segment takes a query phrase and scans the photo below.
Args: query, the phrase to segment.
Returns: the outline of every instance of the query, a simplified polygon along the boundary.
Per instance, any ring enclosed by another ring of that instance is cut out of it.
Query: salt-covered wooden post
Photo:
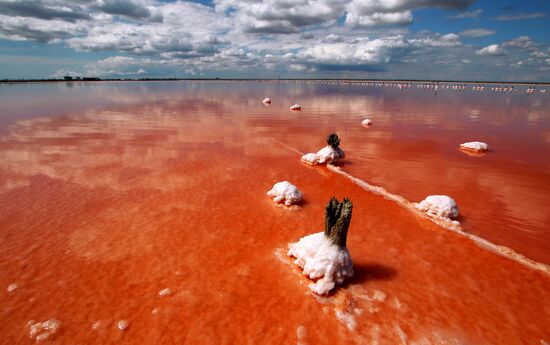
[[[325,209],[325,231],[316,233],[303,237],[297,242],[289,244],[289,248],[288,255],[295,258],[294,263],[303,269],[303,274],[316,282],[309,284],[309,288],[315,293],[321,295],[327,294],[339,284],[342,284],[346,278],[353,276],[353,265],[350,254],[346,245],[348,231],[350,224],[353,206],[350,200],[346,198],[341,202],[332,197]]]
[[[347,234],[351,220],[353,204],[347,197],[341,203],[333,196],[325,208],[325,236],[330,239],[332,243],[337,245],[342,248],[346,247]]]
[[[333,133],[327,137],[327,146],[323,148],[316,153],[308,153],[302,156],[301,159],[304,162],[312,165],[319,164],[327,164],[332,163],[345,158],[345,153],[340,147],[339,149],[340,139],[337,134]]]

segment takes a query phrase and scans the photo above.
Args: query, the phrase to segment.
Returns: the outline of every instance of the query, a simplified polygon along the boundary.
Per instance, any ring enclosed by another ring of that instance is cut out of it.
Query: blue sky
[[[164,1],[152,0],[0,0],[0,78],[38,78],[61,77],[65,75],[132,78],[139,77],[346,78],[490,80],[503,81],[550,81],[550,1],[542,0],[518,1],[454,0],[267,0]]]

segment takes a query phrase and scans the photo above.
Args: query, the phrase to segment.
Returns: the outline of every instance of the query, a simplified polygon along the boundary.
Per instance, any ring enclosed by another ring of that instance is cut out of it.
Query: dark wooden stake
[[[340,141],[340,139],[337,134],[333,133],[327,137],[327,144],[336,149],[338,148]]]
[[[325,208],[325,236],[329,238],[331,242],[343,248],[346,247],[348,229],[351,221],[353,204],[348,198],[344,198],[341,203],[333,196]]]

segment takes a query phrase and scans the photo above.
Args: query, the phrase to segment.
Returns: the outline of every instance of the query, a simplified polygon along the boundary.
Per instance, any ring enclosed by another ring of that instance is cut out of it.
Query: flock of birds
[[[525,92],[529,95],[539,92],[541,94],[546,94],[546,89],[540,87],[537,89],[535,85],[531,85],[524,89],[517,86],[507,85],[481,84],[463,83],[435,82],[406,82],[390,81],[386,82],[380,81],[362,81],[340,80],[277,80],[277,82],[314,84],[335,85],[355,85],[375,87],[380,87],[404,89],[411,89],[415,84],[416,88],[436,91],[446,89],[458,91],[465,91],[469,89],[476,91],[489,91],[503,93],[521,93]]]

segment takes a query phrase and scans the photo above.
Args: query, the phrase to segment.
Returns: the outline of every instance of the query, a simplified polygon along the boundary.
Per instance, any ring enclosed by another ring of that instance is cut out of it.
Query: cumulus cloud
[[[215,2],[217,11],[226,11],[231,10],[237,24],[244,32],[253,33],[287,34],[297,32],[300,28],[336,20],[341,14],[348,0],[303,0],[294,2],[286,0],[251,0],[247,1],[233,0],[224,0]]]
[[[434,7],[448,9],[465,9],[476,1],[474,0],[393,0],[389,1],[385,0],[353,0],[349,6],[352,11],[362,14],[383,13],[392,13],[405,11],[420,8]]]
[[[475,38],[493,35],[497,32],[496,31],[488,29],[480,28],[476,29],[472,29],[466,30],[459,32],[459,35],[464,37]]]
[[[506,21],[522,20],[527,19],[531,19],[547,17],[544,13],[540,12],[535,12],[537,13],[528,13],[512,14],[508,14],[502,15],[492,18],[493,20]]]
[[[476,51],[477,56],[478,55],[485,56],[500,56],[505,55],[505,52],[503,48],[497,44],[492,44]]]
[[[382,13],[376,13],[369,15],[358,15],[354,13],[349,13],[346,18],[346,24],[357,27],[366,27],[381,26],[406,25],[412,23],[413,17],[411,11],[403,11],[405,12]]]
[[[482,28],[470,29],[453,33],[415,32],[415,27],[408,27],[414,20],[415,11],[420,8],[437,8],[459,13],[452,18],[479,18],[482,9],[467,10],[474,0],[216,0],[210,6],[188,1],[140,0],[0,0],[0,38],[12,40],[29,40],[58,44],[83,52],[94,51],[113,56],[82,66],[78,75],[112,77],[195,75],[272,77],[277,75],[340,76],[357,76],[361,72],[386,78],[385,72],[397,70],[404,75],[422,77],[422,73],[433,77],[448,78],[453,68],[479,66],[484,60],[488,68],[494,68],[494,60],[509,67],[513,65],[519,71],[523,68],[548,68],[545,60],[550,57],[547,45],[523,36],[503,42],[499,41],[482,49],[461,42],[461,38],[473,38],[493,35],[496,31]],[[437,76],[431,66],[436,63],[446,64],[445,75]],[[59,70],[56,75],[76,75],[74,66],[69,70]],[[505,56],[497,60],[485,59],[480,56]],[[527,16],[540,17],[540,12]]]
[[[537,44],[534,41],[533,42],[529,36],[520,36],[516,38],[508,41],[503,42],[503,46],[511,47],[525,49],[531,49],[536,48]]]
[[[341,65],[347,66],[368,64],[373,65],[388,64],[394,57],[398,57],[412,50],[425,48],[457,46],[461,44],[458,35],[454,34],[448,34],[446,35],[435,35],[431,37],[408,39],[402,36],[396,36],[372,39],[361,39],[354,43],[321,43],[307,48],[298,53],[297,57],[308,62],[318,64],[331,64],[332,66]]]
[[[55,19],[51,20],[47,20],[30,17],[10,16],[0,14],[0,38],[15,40],[32,40],[40,42],[54,42],[58,40],[84,34],[85,31],[83,27],[74,23]]]
[[[92,6],[97,9],[106,13],[117,15],[121,15],[133,18],[140,19],[147,18],[151,15],[151,11],[147,7],[145,2],[141,0],[96,0]]]
[[[57,19],[74,22],[79,19],[90,19],[90,14],[77,4],[59,1],[45,0],[22,0],[18,1],[12,0],[0,0],[0,13],[11,16],[24,17],[30,17],[49,20],[53,19]]]
[[[466,8],[476,0],[449,0],[394,0],[390,1],[380,0],[353,0],[346,6],[347,12],[346,23],[352,26],[361,27],[383,26],[390,25],[404,25],[412,23],[413,19],[412,10],[420,8],[434,7],[448,9],[462,9]]]
[[[163,22],[145,22],[138,25],[134,23],[121,21],[108,21],[100,25],[90,28],[85,36],[68,38],[66,43],[74,49],[82,51],[116,51],[144,55],[151,55],[168,54],[172,56],[187,57],[196,57],[210,55],[217,53],[220,47],[228,43],[221,37],[230,27],[228,20],[216,13],[210,7],[188,2],[180,2],[162,5],[157,9],[157,13],[163,18]]]

